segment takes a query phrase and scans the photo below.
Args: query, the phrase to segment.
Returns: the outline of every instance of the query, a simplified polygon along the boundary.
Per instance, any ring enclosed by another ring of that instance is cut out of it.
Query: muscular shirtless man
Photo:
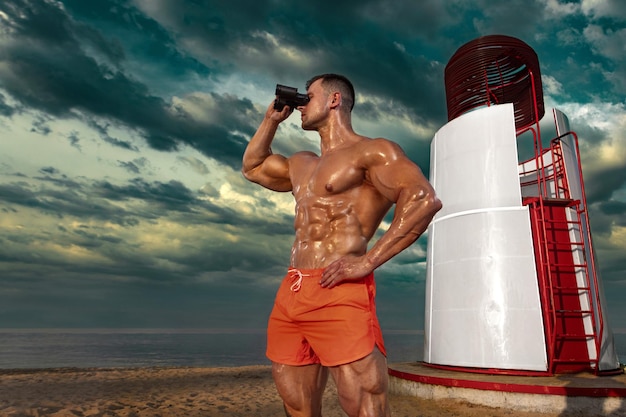
[[[387,398],[388,378],[384,344],[375,309],[374,270],[410,245],[422,234],[441,205],[433,189],[418,167],[409,160],[397,144],[382,138],[372,139],[356,134],[351,126],[351,113],[355,98],[352,84],[344,77],[333,73],[313,77],[307,84],[308,104],[299,107],[303,129],[316,131],[320,134],[321,154],[300,152],[288,157],[272,153],[270,146],[279,125],[293,111],[287,105],[279,112],[270,104],[263,120],[244,153],[242,171],[247,179],[274,191],[291,192],[295,199],[295,238],[291,254],[291,265],[278,291],[269,322],[267,354],[273,365],[273,376],[288,416],[320,417],[321,401],[329,370],[336,383],[341,406],[349,416],[390,416]],[[368,252],[368,244],[392,204],[396,205],[393,220],[389,228]]]

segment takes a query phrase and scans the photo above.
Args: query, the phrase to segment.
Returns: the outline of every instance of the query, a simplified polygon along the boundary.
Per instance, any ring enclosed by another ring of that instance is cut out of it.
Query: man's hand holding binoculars
[[[304,106],[309,102],[309,98],[307,94],[302,94],[297,92],[297,88],[277,84],[275,93],[276,97],[274,104],[274,108],[277,110],[282,110],[284,106],[288,106],[293,109],[297,108],[299,106]]]
[[[296,107],[306,105],[309,101],[309,97],[305,94],[298,93],[297,88],[276,84],[276,98],[266,111],[266,118],[270,119],[279,123],[288,118]]]

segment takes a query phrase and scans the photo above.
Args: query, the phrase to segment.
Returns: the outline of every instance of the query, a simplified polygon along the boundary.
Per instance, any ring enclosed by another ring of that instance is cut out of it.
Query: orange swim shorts
[[[381,329],[376,315],[375,300],[375,283],[373,273],[358,281],[346,282],[330,289],[321,287],[319,283],[323,269],[301,270],[290,268],[277,293],[274,306],[268,322],[267,348],[266,355],[272,362],[296,366],[320,363],[325,366],[336,366],[359,360],[372,352],[375,346],[386,356]]]

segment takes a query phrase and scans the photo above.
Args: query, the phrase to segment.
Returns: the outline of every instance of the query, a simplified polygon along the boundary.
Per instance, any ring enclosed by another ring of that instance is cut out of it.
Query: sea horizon
[[[68,327],[48,328],[44,327],[42,328],[0,328],[0,334],[5,333],[29,333],[33,332],[48,333],[60,332],[69,333],[141,333],[149,334],[152,333],[175,333],[188,334],[195,333],[218,334],[227,333],[225,334],[240,333],[247,334],[262,333],[266,333],[266,328],[158,328],[144,327],[140,328],[86,327]],[[391,329],[384,332],[391,334],[423,334],[425,330],[413,329]]]
[[[73,368],[142,367],[180,366],[185,367],[224,367],[271,364],[265,355],[266,330],[262,328],[51,328],[0,328],[0,369]],[[423,350],[423,331],[412,329],[402,330],[391,330],[384,332],[389,360],[400,362],[417,360]]]
[[[0,328],[0,369],[100,368],[175,367],[232,367],[254,365],[269,365],[270,361],[265,356],[265,328],[44,328]],[[418,362],[423,360],[424,331],[420,329],[383,329],[388,363]],[[616,351],[622,363],[626,361],[626,329],[614,329]]]

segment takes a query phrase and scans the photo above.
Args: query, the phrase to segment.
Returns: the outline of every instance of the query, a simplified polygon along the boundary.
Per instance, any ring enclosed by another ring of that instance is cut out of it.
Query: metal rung
[[[555,223],[572,224],[578,224],[581,223],[577,220],[570,220],[564,219],[566,220],[560,219],[546,219],[545,222],[550,223],[557,224]]]
[[[577,290],[588,291],[592,288],[589,286],[554,286],[551,288],[559,290]]]
[[[548,262],[542,262],[546,265],[548,265],[558,267],[568,267],[581,268],[585,268],[587,267],[587,263],[579,264],[574,264],[560,263],[560,264]]]
[[[598,363],[598,359],[552,359],[552,362],[565,363]]]
[[[543,221],[546,225],[546,231],[552,231],[556,230],[567,231],[580,230],[576,227],[571,226],[583,226],[577,221],[559,220],[543,219]],[[557,226],[562,224],[562,227]]]
[[[590,286],[576,286],[572,285],[564,286],[566,285],[561,286],[557,284],[559,284],[557,281],[556,285],[553,285],[552,288],[554,290],[575,290],[589,292],[591,288]]]
[[[566,339],[573,340],[578,339],[583,340],[594,339],[595,341],[596,335],[594,334],[574,335],[575,334],[563,334],[555,336],[558,339]]]
[[[569,266],[579,268],[585,268],[589,265],[587,263],[583,263],[579,264],[575,263],[551,263],[552,265],[560,267],[565,267]]]
[[[563,242],[551,240],[547,240],[542,242],[546,245],[557,245],[555,244],[566,246],[584,246],[584,242]]]
[[[554,310],[555,313],[567,313],[586,314],[590,314],[594,312],[590,310]]]

